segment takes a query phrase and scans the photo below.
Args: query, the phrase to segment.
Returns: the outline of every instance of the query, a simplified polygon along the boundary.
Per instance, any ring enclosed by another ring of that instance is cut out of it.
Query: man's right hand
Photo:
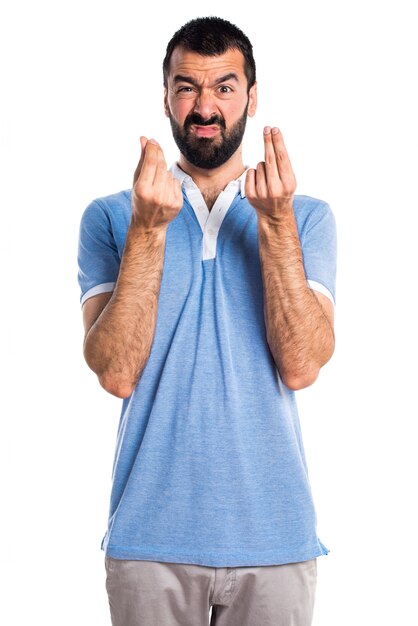
[[[132,216],[131,225],[142,228],[147,231],[166,227],[177,215],[182,208],[183,200],[180,181],[174,178],[168,170],[162,149],[155,140],[141,137],[141,156],[134,175],[132,195]]]

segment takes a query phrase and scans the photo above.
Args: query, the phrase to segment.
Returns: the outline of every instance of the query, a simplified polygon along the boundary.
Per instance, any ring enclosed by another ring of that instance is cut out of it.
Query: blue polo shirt
[[[209,212],[193,180],[174,165],[172,172],[182,180],[184,204],[177,217],[168,225],[155,335],[149,358],[134,392],[122,403],[113,468],[108,528],[101,545],[107,556],[119,559],[133,559],[196,564],[217,567],[271,565],[308,560],[328,552],[316,533],[316,517],[309,481],[294,392],[283,384],[268,346],[264,320],[262,279],[259,258],[256,212],[245,197],[243,177],[229,184]],[[127,190],[93,201],[82,215],[79,243],[79,280],[82,302],[96,294],[114,289],[131,214],[131,191]],[[307,196],[295,195],[294,206],[308,285],[334,299],[336,243],[334,217],[327,203]]]

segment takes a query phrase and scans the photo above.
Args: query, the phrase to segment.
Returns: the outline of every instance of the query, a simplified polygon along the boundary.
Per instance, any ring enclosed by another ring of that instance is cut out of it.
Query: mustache
[[[225,122],[223,118],[217,115],[213,116],[207,120],[205,120],[197,113],[191,113],[185,120],[184,125],[185,131],[193,124],[203,126],[218,125],[221,129],[225,130]]]

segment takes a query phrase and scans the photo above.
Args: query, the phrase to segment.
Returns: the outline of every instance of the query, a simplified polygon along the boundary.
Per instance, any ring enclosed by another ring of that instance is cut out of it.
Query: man
[[[252,170],[244,167],[241,150],[247,116],[254,116],[258,97],[251,42],[237,27],[219,18],[200,18],[183,25],[168,44],[164,65],[164,104],[181,157],[168,172],[162,148],[156,140],[141,137],[141,156],[134,176],[133,189],[93,201],[83,215],[80,232],[79,271],[85,329],[84,355],[105,390],[123,399],[116,446],[108,529],[101,545],[106,554],[107,585],[113,626],[206,626],[212,606],[212,626],[311,625],[316,579],[316,557],[328,552],[316,535],[315,513],[308,480],[294,391],[311,384],[334,351],[333,310],[335,271],[335,227],[330,207],[321,200],[295,195],[296,181],[279,128],[264,128],[265,161]]]

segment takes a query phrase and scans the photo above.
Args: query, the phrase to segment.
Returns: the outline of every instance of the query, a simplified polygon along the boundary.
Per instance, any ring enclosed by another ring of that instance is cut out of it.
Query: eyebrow
[[[199,83],[192,78],[188,76],[180,75],[179,74],[174,76],[173,81],[175,84],[180,82],[184,82],[194,85],[192,86],[200,87]],[[218,78],[214,81],[213,85],[218,85],[218,84],[232,80],[239,82],[239,79],[236,73],[232,72]]]

